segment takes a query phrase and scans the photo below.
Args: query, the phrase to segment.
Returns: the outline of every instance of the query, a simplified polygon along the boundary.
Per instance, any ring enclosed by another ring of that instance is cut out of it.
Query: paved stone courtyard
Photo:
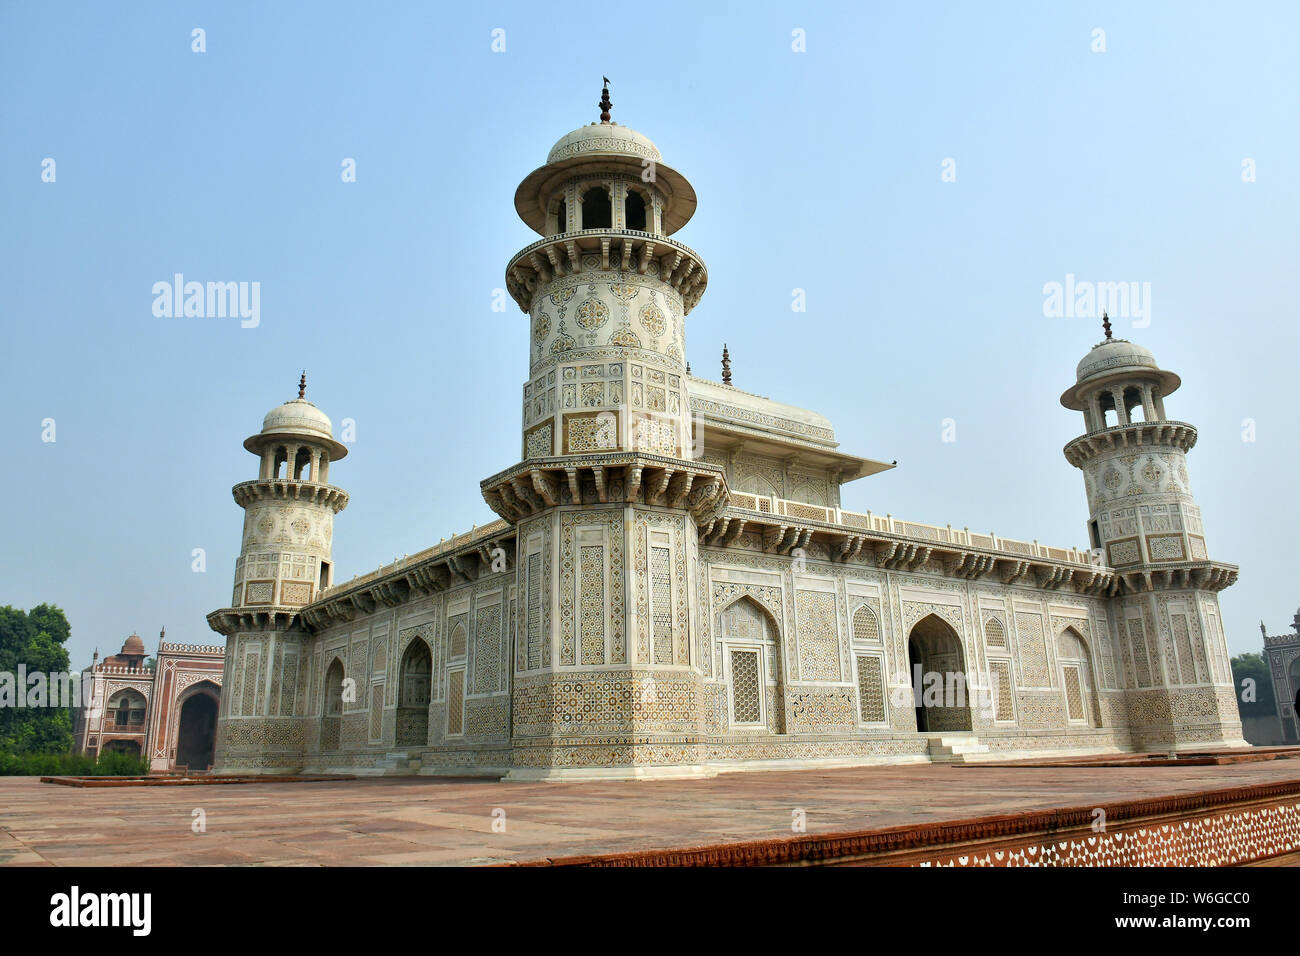
[[[455,865],[537,860],[552,857],[702,845],[790,836],[793,810],[803,808],[809,834],[859,830],[1071,806],[1109,805],[1132,799],[1300,779],[1300,759],[1219,766],[1143,768],[1067,768],[948,766],[936,765],[787,772],[748,772],[690,781],[541,784],[424,777],[376,778],[310,783],[82,789],[40,783],[37,778],[0,778],[0,865]],[[195,808],[205,811],[206,833],[192,833]],[[493,832],[493,809],[505,811],[505,832]]]

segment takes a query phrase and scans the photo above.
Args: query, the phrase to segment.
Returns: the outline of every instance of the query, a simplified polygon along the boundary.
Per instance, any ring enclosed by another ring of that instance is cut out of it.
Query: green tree
[[[20,664],[30,673],[40,672],[49,675],[69,671],[69,657],[65,644],[70,635],[70,626],[63,611],[55,605],[42,604],[27,612],[8,606],[0,608],[0,671],[13,675],[16,682]],[[0,707],[0,752],[22,754],[67,753],[72,747],[72,725],[70,712],[66,706],[37,708]],[[15,687],[16,692],[27,689]]]
[[[1277,713],[1273,684],[1267,663],[1261,654],[1248,652],[1231,658],[1231,666],[1240,712],[1243,717],[1254,716],[1271,716]],[[1255,702],[1242,701],[1243,680],[1254,680]]]

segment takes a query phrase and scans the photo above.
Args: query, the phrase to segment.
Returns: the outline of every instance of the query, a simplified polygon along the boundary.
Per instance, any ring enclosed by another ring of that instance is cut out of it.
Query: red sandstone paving
[[[563,783],[514,783],[429,777],[367,778],[345,781],[208,786],[81,789],[39,783],[37,778],[0,777],[0,865],[433,865],[489,863],[790,837],[792,809],[803,808],[810,835],[1075,806],[1107,806],[1133,799],[1300,779],[1300,758],[1223,766],[1116,768],[917,766],[725,774],[708,780]],[[507,813],[506,833],[493,833],[491,812],[499,807]],[[193,834],[191,810],[205,810],[207,833]]]

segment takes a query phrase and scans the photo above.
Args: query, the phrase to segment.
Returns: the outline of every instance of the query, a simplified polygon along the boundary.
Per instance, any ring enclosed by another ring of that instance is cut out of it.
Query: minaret
[[[695,758],[691,738],[702,729],[702,678],[698,658],[698,525],[714,520],[728,498],[721,468],[691,461],[692,436],[685,347],[685,319],[703,295],[708,275],[701,257],[672,237],[696,211],[696,193],[646,136],[614,122],[607,80],[596,121],[560,138],[545,164],[524,178],[514,197],[519,216],[542,237],[512,257],[506,271],[507,288],[529,320],[529,380],[523,385],[522,462],[482,483],[483,496],[496,513],[517,526],[516,587],[522,597],[512,702],[516,776],[572,776],[589,772],[649,774],[670,750],[678,773]],[[607,689],[595,704],[581,696],[598,686]]]
[[[348,493],[329,483],[330,465],[347,455],[347,448],[333,439],[330,419],[305,397],[305,371],[298,384],[298,397],[272,409],[265,417],[261,431],[245,440],[244,447],[259,458],[258,476],[232,487],[233,498],[245,511],[241,549],[236,565],[231,606],[209,614],[209,625],[227,638],[216,756],[217,771],[271,771],[302,763],[301,709],[306,695],[298,692],[297,682],[306,680],[304,645],[307,638],[296,612],[332,583],[332,532],[334,515],[347,506]]]
[[[332,573],[331,551],[333,516],[347,505],[348,493],[328,483],[330,464],[346,456],[347,448],[333,439],[330,419],[305,397],[305,371],[299,382],[298,397],[273,409],[264,418],[262,430],[244,441],[244,447],[260,458],[258,478],[234,485],[233,496],[246,511],[240,559],[236,563],[233,607],[281,606],[295,607],[310,603],[319,589],[330,586]]]
[[[1191,491],[1185,454],[1196,444],[1197,432],[1191,424],[1167,419],[1164,400],[1182,384],[1178,375],[1160,368],[1149,350],[1113,336],[1108,316],[1103,316],[1104,339],[1078,363],[1076,384],[1061,396],[1063,406],[1084,413],[1086,433],[1065,445],[1065,458],[1083,472],[1090,510],[1088,532],[1098,563],[1114,569],[1112,627],[1123,653],[1128,688],[1129,720],[1135,745],[1141,749],[1195,748],[1211,744],[1244,746],[1216,592],[1236,581],[1237,567],[1209,559],[1201,513]]]
[[[525,223],[543,237],[515,255],[506,270],[507,288],[530,320],[530,382],[524,385],[523,456],[529,458],[600,451],[638,450],[677,456],[689,447],[689,413],[685,390],[685,317],[700,300],[708,278],[703,261],[692,249],[669,237],[688,222],[696,208],[696,196],[688,180],[663,163],[659,150],[646,136],[610,120],[612,105],[607,84],[600,100],[601,121],[568,133],[552,147],[546,164],[527,176],[516,190],[515,207]]]

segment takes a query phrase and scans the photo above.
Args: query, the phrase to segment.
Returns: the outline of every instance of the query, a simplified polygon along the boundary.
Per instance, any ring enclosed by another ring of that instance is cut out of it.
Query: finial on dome
[[[722,354],[722,385],[731,386],[732,382],[731,366],[728,348],[724,342],[724,348]]]
[[[602,91],[602,97],[599,106],[601,110],[600,119],[600,123],[610,123],[611,119],[611,115],[610,111],[613,104],[609,97],[608,83],[611,81],[606,77],[602,77],[604,84]]]
[[[1106,309],[1103,312],[1103,328],[1105,335],[1105,339],[1109,342],[1112,338],[1112,330],[1110,321]]]
[[[305,370],[302,371],[298,387],[298,399],[305,399]]]

